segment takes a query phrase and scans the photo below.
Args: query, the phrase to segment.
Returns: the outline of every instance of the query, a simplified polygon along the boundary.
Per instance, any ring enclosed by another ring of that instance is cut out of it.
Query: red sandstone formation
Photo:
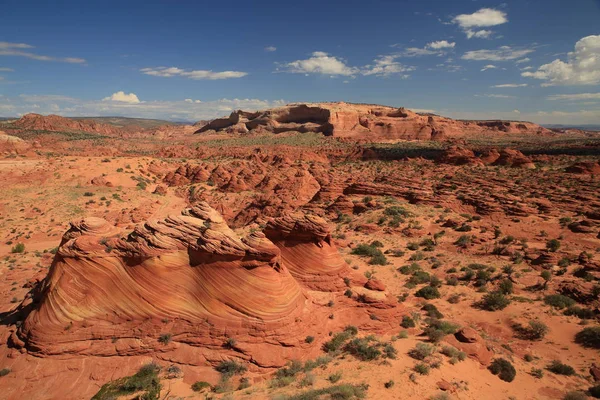
[[[5,134],[3,131],[0,131],[0,153],[4,153],[17,154],[22,153],[26,151],[31,147],[30,144],[21,139],[17,137]]]
[[[483,165],[483,162],[478,158],[477,158],[472,150],[456,146],[452,146],[446,150],[439,160],[442,163],[454,165]]]
[[[267,238],[280,248],[283,262],[292,274],[302,285],[314,290],[329,291],[340,291],[346,287],[343,278],[350,276],[350,270],[348,265],[341,257],[332,241],[329,229],[324,219],[313,215],[288,215],[270,221],[264,231]]]
[[[171,354],[181,362],[203,365],[204,360],[222,360],[222,345],[229,336],[235,338],[237,355],[263,367],[281,366],[287,360],[315,347],[303,342],[308,333],[322,333],[328,312],[313,302],[302,287],[324,291],[341,291],[349,268],[332,245],[328,227],[323,219],[308,215],[289,216],[271,221],[264,234],[257,231],[241,239],[231,230],[220,215],[205,203],[199,203],[180,214],[142,224],[127,235],[101,218],[88,218],[73,223],[65,234],[47,277],[20,307],[26,318],[11,340],[12,345],[25,347],[39,355],[134,355],[152,352],[173,352],[180,346],[187,346],[186,354]],[[398,318],[398,310],[392,304],[374,305],[386,309],[388,318]],[[160,335],[167,332],[171,335],[168,345],[160,342]],[[363,313],[362,321],[368,321],[367,314]]]
[[[592,175],[600,175],[600,162],[578,162],[566,168],[565,171],[569,173],[579,174]]]
[[[25,115],[18,120],[14,122],[14,125],[21,129],[44,131],[54,131],[83,132],[96,133],[102,135],[114,136],[122,134],[123,130],[114,126],[106,124],[102,124],[92,120],[77,120],[56,115],[51,115],[45,116],[38,114],[31,113]]]
[[[440,140],[480,134],[525,134],[548,135],[553,133],[538,125],[526,122],[502,121],[461,121],[430,114],[419,114],[403,108],[396,108],[384,106],[342,103],[293,104],[278,108],[255,112],[235,111],[228,117],[213,120],[196,131],[196,133],[223,132],[238,134],[271,132],[278,133],[291,131],[300,132],[319,132],[327,136],[358,139],[368,141],[395,140]]]

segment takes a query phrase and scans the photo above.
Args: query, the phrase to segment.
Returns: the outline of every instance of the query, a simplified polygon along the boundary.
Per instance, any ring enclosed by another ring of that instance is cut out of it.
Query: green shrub
[[[591,348],[600,349],[600,326],[595,326],[593,327],[587,327],[582,330],[575,335],[575,342],[585,347]]]
[[[493,375],[498,375],[501,380],[508,382],[512,382],[516,375],[516,371],[513,365],[508,361],[502,358],[497,358],[499,359],[494,359],[490,366],[488,368]]]
[[[448,357],[452,359],[455,359],[459,361],[462,361],[466,359],[466,353],[463,352],[451,346],[444,346],[440,352]]]
[[[600,398],[600,384],[598,384],[594,386],[589,388],[588,390],[591,396],[595,398]]]
[[[438,319],[442,319],[444,316],[437,308],[435,305],[428,303],[424,305],[423,304],[422,310],[426,311],[427,315],[432,318]]]
[[[531,375],[536,378],[539,379],[543,378],[544,374],[542,369],[536,368],[532,368],[530,372]]]
[[[237,362],[233,360],[226,360],[221,362],[217,365],[215,369],[219,372],[227,376],[231,376],[244,373],[248,369],[244,365]]]
[[[339,372],[329,375],[328,380],[332,383],[337,383],[342,377],[342,373],[340,372]]]
[[[548,370],[556,374],[570,376],[575,374],[575,370],[570,366],[566,364],[564,364],[557,360],[553,360],[547,367]]]
[[[159,342],[165,345],[169,343],[171,341],[172,335],[171,333],[164,333],[166,334],[161,334],[158,339]]]
[[[437,288],[430,286],[425,286],[417,291],[415,294],[416,297],[420,297],[429,300],[434,299],[442,297],[441,296]]]
[[[141,368],[137,373],[132,376],[122,378],[104,385],[101,388],[92,398],[92,400],[107,400],[129,395],[140,392],[145,392],[142,394],[137,394],[138,398],[146,400],[158,400],[159,398],[161,387],[158,375],[160,368],[157,364],[147,364]]]
[[[389,381],[388,381],[384,383],[384,387],[388,389],[393,387],[395,383],[393,382],[395,381],[391,380]]]
[[[313,389],[307,392],[297,394],[286,398],[286,400],[317,400],[326,398],[331,399],[340,400],[363,399],[366,395],[367,385],[357,385],[344,384],[320,389]]]
[[[297,375],[297,374],[303,370],[303,363],[297,360],[292,360],[287,363],[286,367],[283,367],[278,370],[275,374],[276,378],[292,377]]]
[[[8,375],[11,371],[9,368],[2,368],[4,369],[0,370],[0,377]]]
[[[513,292],[513,282],[509,279],[505,279],[500,282],[500,283],[498,287],[498,290],[502,293],[506,295],[512,294]]]
[[[381,356],[381,352],[378,348],[378,343],[373,343],[374,339],[370,337],[364,338],[357,338],[353,339],[344,346],[344,350],[353,355],[359,359],[363,361],[369,361],[377,359]]]
[[[578,391],[571,391],[564,395],[563,400],[587,400],[588,398],[586,394],[582,392]]]
[[[193,384],[192,385],[191,387],[193,391],[198,392],[202,391],[205,389],[212,390],[212,385],[207,382],[203,381],[198,381]]]
[[[400,324],[401,327],[408,329],[416,326],[414,319],[409,316],[405,315],[405,317],[404,315]]]
[[[546,248],[551,252],[556,252],[561,246],[561,244],[559,240],[555,239],[550,239],[552,240],[548,240],[546,244]]]
[[[472,237],[469,235],[463,235],[461,236],[453,243],[457,246],[464,248],[468,247],[472,242]]]
[[[305,342],[309,344],[313,342],[314,341],[314,337],[312,336],[308,336],[305,338]]]
[[[428,357],[432,355],[435,349],[433,346],[425,343],[417,343],[416,347],[412,349],[408,352],[409,356],[417,360],[423,360]]]
[[[549,305],[560,309],[570,307],[576,304],[575,300],[572,299],[566,296],[558,294],[553,294],[555,295],[549,295],[544,298],[544,302]]]
[[[502,293],[498,291],[494,291],[484,295],[480,303],[480,307],[486,310],[490,311],[494,311],[501,310],[507,307],[510,303],[510,299]]]
[[[419,363],[414,366],[414,371],[422,375],[428,375],[430,370],[430,366],[424,363]]]
[[[25,245],[23,243],[19,243],[17,244],[11,248],[11,253],[23,253],[25,249]]]

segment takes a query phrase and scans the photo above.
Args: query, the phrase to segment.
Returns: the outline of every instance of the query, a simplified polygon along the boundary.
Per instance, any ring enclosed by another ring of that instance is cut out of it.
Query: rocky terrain
[[[353,399],[558,399],[600,396],[600,136],[591,132],[554,132],[533,124],[510,121],[460,121],[383,106],[326,103],[293,105],[254,113],[242,112],[196,125],[152,126],[141,129],[34,115],[0,124],[0,232],[0,386],[6,399],[136,399]]]

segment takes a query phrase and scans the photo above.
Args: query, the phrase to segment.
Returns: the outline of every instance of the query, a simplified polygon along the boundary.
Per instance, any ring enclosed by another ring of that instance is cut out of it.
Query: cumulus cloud
[[[490,69],[497,69],[498,67],[494,65],[490,64],[485,66],[481,69],[482,72]]]
[[[140,101],[136,94],[132,93],[127,94],[123,91],[119,91],[115,93],[114,92],[111,96],[103,98],[103,101],[110,101],[134,104],[140,103]]]
[[[176,67],[157,67],[153,68],[143,68],[140,70],[143,74],[160,77],[173,77],[178,76],[196,80],[217,80],[239,78],[246,76],[249,73],[238,71],[229,71],[215,72],[211,70],[186,70]]]
[[[173,120],[194,121],[215,118],[230,114],[232,111],[240,109],[252,111],[282,106],[287,103],[283,100],[239,99],[220,99],[205,101],[195,100],[191,102],[183,100],[177,101],[145,101],[137,103],[132,103],[116,101],[94,100],[86,100],[57,95],[20,95],[22,96],[3,98],[0,102],[0,110],[4,114],[10,116],[19,116],[31,112],[43,114],[53,113],[65,116],[77,117],[84,116],[122,116]]]
[[[500,84],[491,86],[493,88],[511,88],[526,87],[529,85],[527,84]]]
[[[267,52],[274,52],[278,49],[276,47],[272,46],[268,46],[267,48],[266,46],[264,50]]]
[[[401,56],[397,55],[384,55],[386,56],[381,56],[374,60],[375,64],[373,65],[368,65],[363,68],[361,72],[363,75],[390,76],[396,74],[401,74],[403,79],[410,77],[407,73],[415,70],[415,67],[410,66],[406,66],[395,60]]]
[[[64,58],[41,55],[31,52],[34,46],[24,43],[20,43],[0,42],[0,56],[18,56],[36,60],[41,61],[52,61],[70,63],[81,64],[86,62],[86,60],[82,58],[68,57]]]
[[[522,57],[528,54],[533,52],[535,50],[529,49],[516,49],[509,46],[502,46],[497,49],[491,50],[486,49],[482,50],[469,51],[463,54],[461,58],[466,60],[485,61],[504,61],[517,59]]]
[[[475,38],[479,38],[486,39],[490,37],[493,33],[493,31],[489,30],[474,30],[468,29],[464,31],[468,39]]]
[[[320,51],[316,51],[307,59],[297,60],[289,63],[279,64],[277,70],[279,72],[310,74],[321,74],[333,76],[351,76],[357,74],[360,70],[356,67],[349,67],[344,60],[328,54],[328,53]]]
[[[452,19],[452,22],[458,25],[465,33],[468,39],[475,38],[489,38],[493,32],[489,30],[481,29],[473,29],[476,28],[489,27],[503,24],[508,22],[506,13],[502,11],[489,8],[483,8],[471,14],[461,14]]]
[[[557,59],[548,64],[541,65],[536,72],[523,72],[521,76],[544,80],[543,86],[566,85],[594,85],[600,83],[600,35],[592,35],[580,39],[575,45],[575,50],[567,54],[567,62]]]
[[[552,100],[565,100],[570,101],[593,100],[600,100],[600,93],[581,93],[577,94],[565,94],[551,95],[546,98]]]
[[[437,41],[431,42],[426,45],[427,48],[435,49],[436,50],[448,48],[454,48],[455,46],[455,42],[449,42],[445,40],[440,40],[442,41]]]

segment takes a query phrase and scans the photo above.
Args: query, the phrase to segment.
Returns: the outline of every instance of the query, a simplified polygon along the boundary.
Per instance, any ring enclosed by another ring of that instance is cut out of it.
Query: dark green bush
[[[582,330],[575,335],[575,342],[585,347],[591,348],[600,349],[600,326],[595,326],[593,327],[587,327]]]
[[[513,365],[509,361],[502,358],[497,358],[499,359],[494,359],[490,366],[488,368],[493,375],[498,375],[501,380],[508,382],[512,382],[516,375],[516,371]]]
[[[212,385],[207,382],[203,381],[198,381],[191,385],[192,390],[196,392],[199,392],[205,389],[212,390]]]
[[[425,286],[417,291],[415,294],[416,297],[420,297],[429,300],[434,299],[442,297],[441,296],[437,288],[429,286]]]
[[[575,300],[572,299],[566,296],[558,294],[553,294],[555,295],[549,295],[544,298],[544,302],[547,304],[560,309],[570,307],[576,304]]]
[[[570,366],[566,364],[564,364],[557,360],[553,360],[547,367],[548,370],[556,374],[570,376],[575,374],[575,370]]]
[[[486,310],[490,311],[494,311],[501,310],[507,307],[510,303],[510,299],[502,293],[498,291],[494,291],[484,295],[480,303],[480,307]]]

